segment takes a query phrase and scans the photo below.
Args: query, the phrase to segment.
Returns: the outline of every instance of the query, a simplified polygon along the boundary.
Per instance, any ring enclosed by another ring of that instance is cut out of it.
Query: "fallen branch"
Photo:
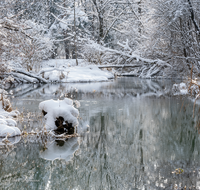
[[[138,76],[142,78],[151,78],[155,76],[155,75],[160,76],[166,76],[165,69],[163,68],[172,68],[172,66],[168,63],[159,59],[150,59],[144,58],[134,53],[134,50],[129,46],[128,41],[128,40],[124,43],[119,43],[118,41],[118,45],[124,50],[116,50],[105,47],[100,45],[93,42],[89,44],[88,45],[86,53],[89,52],[89,54],[86,54],[86,58],[89,62],[93,62],[99,64],[98,68],[114,68],[118,69],[119,68],[123,69],[124,67],[128,67],[133,68],[133,69],[134,70],[129,69],[128,72],[134,74],[134,76]],[[122,75],[126,72],[125,68],[124,71],[120,70],[121,75]],[[134,68],[137,67],[137,72]],[[90,53],[93,51],[94,55]],[[127,72],[126,75],[128,74]]]
[[[39,82],[36,78],[30,77],[26,75],[18,73],[11,72],[12,75],[16,78],[22,81],[26,81],[32,83],[38,83]]]
[[[41,77],[34,74],[33,74],[21,69],[20,70],[16,68],[11,72],[11,74],[16,75],[16,73],[20,73],[26,76],[30,76],[29,77],[37,79],[40,83],[47,83],[49,82],[45,79]]]

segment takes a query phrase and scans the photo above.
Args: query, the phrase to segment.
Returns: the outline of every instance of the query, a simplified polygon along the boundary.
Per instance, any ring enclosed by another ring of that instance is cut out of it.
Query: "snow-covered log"
[[[137,64],[125,64],[123,65],[99,65],[98,68],[118,68],[131,67],[141,67]]]
[[[48,81],[40,76],[37,75],[26,71],[22,69],[18,69],[16,68],[10,73],[9,74],[13,75],[15,79],[20,81],[23,82],[38,83],[38,82],[41,83],[48,83]]]
[[[21,81],[24,82],[36,83],[39,82],[36,78],[30,77],[26,75],[18,73],[16,73],[12,72],[11,74],[16,78]]]

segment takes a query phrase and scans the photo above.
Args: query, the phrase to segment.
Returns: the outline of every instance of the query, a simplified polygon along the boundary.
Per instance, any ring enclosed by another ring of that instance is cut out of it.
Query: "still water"
[[[38,139],[34,136],[28,137],[20,137],[13,139],[13,146],[6,147],[0,144],[0,189],[27,189],[64,190],[68,189],[87,190],[102,190],[106,189],[121,190],[140,190],[180,189],[183,187],[194,189],[200,188],[200,139],[198,127],[198,104],[196,107],[195,118],[192,117],[193,111],[193,103],[188,98],[171,96],[171,88],[174,81],[159,81],[145,80],[134,78],[121,78],[114,81],[102,83],[48,84],[44,86],[32,85],[28,85],[20,86],[12,90],[15,97],[11,99],[12,105],[24,114],[25,119],[18,124],[21,129],[29,131],[42,128],[43,124],[42,120],[37,118],[41,118],[38,106],[41,101],[48,99],[61,99],[65,96],[71,97],[80,101],[81,105],[79,109],[80,115],[79,123],[79,128],[80,137],[66,140],[56,140]],[[173,173],[177,168],[181,168],[184,172],[180,174]]]

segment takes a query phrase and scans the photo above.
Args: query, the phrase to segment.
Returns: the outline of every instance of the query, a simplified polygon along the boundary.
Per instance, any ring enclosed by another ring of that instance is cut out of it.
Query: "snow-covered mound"
[[[77,151],[79,148],[79,144],[77,138],[71,138],[66,141],[62,140],[58,140],[50,142],[47,143],[47,149],[45,151],[40,153],[40,156],[44,159],[48,160],[52,160],[52,161],[56,159],[63,159],[67,161],[71,160],[73,158],[75,151]]]
[[[114,75],[111,73],[107,71],[103,71],[101,70],[96,66],[95,65],[91,66],[77,66],[69,67],[66,65],[64,66],[62,66],[53,70],[52,68],[50,69],[46,68],[42,70],[43,74],[43,76],[46,80],[54,82],[94,82],[107,81],[110,79],[114,78]]]
[[[74,59],[53,59],[46,61],[42,62],[41,67],[36,69],[32,72],[29,72],[24,69],[17,66],[16,66],[15,62],[11,63],[12,70],[10,74],[12,75],[12,79],[8,79],[12,84],[15,80],[18,83],[53,83],[58,83],[79,82],[98,82],[107,81],[114,78],[114,74],[110,72],[99,69],[97,65],[87,65],[90,63],[88,63],[82,59],[78,59],[78,66],[76,66],[76,60]]]
[[[21,131],[15,126],[17,125],[16,121],[12,119],[12,117],[16,117],[19,113],[16,111],[12,111],[11,105],[9,100],[7,99],[5,93],[7,92],[1,89],[0,88],[0,92],[2,93],[0,96],[0,137],[13,137],[19,135],[21,135]]]
[[[179,84],[174,84],[172,88],[172,91],[174,95],[184,95],[188,94],[188,91],[186,83],[183,83],[183,82]]]
[[[56,119],[60,117],[62,117],[64,120],[63,124],[65,124],[66,121],[74,127],[78,125],[78,120],[77,118],[79,114],[79,112],[73,105],[73,100],[66,98],[63,100],[56,100],[58,101],[52,100],[54,99],[44,101],[39,104],[39,109],[44,111],[45,112],[46,112],[45,118],[46,120],[46,124],[45,126],[47,130],[55,130],[57,127],[55,123]]]
[[[16,126],[17,124],[15,120],[14,122],[14,120],[10,118],[6,118],[1,116],[0,123],[0,137],[4,137],[8,136],[9,137],[13,137],[19,135],[21,135],[21,131]]]

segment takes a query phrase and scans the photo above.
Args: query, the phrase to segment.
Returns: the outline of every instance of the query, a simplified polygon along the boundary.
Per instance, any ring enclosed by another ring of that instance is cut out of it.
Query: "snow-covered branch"
[[[150,59],[144,58],[134,53],[134,52],[130,46],[129,47],[128,40],[124,43],[117,43],[123,48],[120,52],[120,50],[116,50],[105,47],[99,45],[94,43],[88,44],[85,54],[83,54],[87,56],[85,58],[89,61],[94,63],[99,64],[99,68],[104,68],[108,67],[113,68],[121,68],[121,69],[126,67],[132,68],[132,70],[128,75],[132,72],[132,75],[137,76],[144,78],[151,78],[157,76],[163,76],[166,69],[170,69],[173,67],[168,63],[159,59]],[[87,53],[92,51],[90,50],[92,49],[94,53],[95,52],[93,56],[90,52],[90,54]],[[124,72],[120,74],[124,74]]]

